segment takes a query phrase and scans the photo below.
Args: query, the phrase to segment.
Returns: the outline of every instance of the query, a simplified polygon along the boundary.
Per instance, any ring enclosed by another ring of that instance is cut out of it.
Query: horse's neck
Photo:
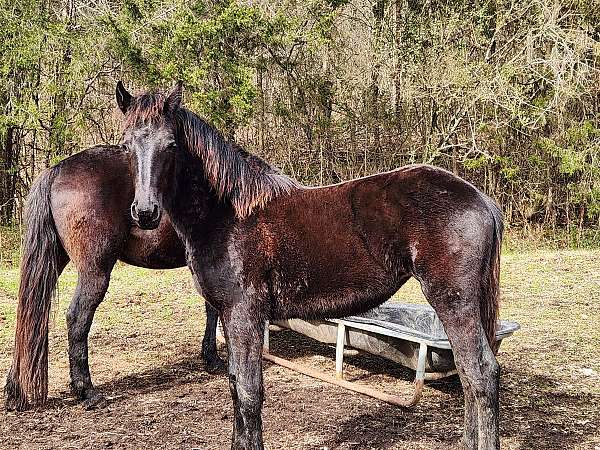
[[[238,217],[247,217],[255,207],[262,207],[272,199],[299,186],[297,182],[281,174],[258,156],[250,154],[234,143],[228,142],[212,127],[187,110],[183,110],[178,120],[178,125],[183,143],[191,154],[196,156],[201,162],[205,177],[218,197],[230,201]]]
[[[165,207],[179,236],[184,242],[193,240],[200,245],[204,244],[210,234],[210,230],[216,226],[223,227],[221,223],[234,216],[233,209],[229,204],[218,199],[214,191],[209,185],[204,176],[202,164],[198,158],[190,154],[183,154],[177,162],[177,169],[174,182],[165,203]]]

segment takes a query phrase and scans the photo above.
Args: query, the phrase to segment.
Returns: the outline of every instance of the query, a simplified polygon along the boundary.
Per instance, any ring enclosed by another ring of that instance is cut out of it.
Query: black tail
[[[499,307],[499,286],[501,246],[503,235],[503,223],[502,212],[494,201],[488,197],[484,196],[487,205],[493,219],[494,227],[492,239],[486,280],[484,280],[484,290],[480,305],[480,313],[482,322],[484,326],[490,347],[496,353],[498,349],[498,345],[496,339],[496,335]]]
[[[13,363],[7,378],[5,389],[7,409],[23,410],[32,405],[40,404],[46,401],[48,388],[48,328],[50,311],[58,278],[64,266],[65,255],[56,230],[50,207],[50,190],[58,171],[56,167],[47,170],[37,178],[33,184],[27,200],[26,209],[26,221],[27,229],[24,236],[21,269]]]

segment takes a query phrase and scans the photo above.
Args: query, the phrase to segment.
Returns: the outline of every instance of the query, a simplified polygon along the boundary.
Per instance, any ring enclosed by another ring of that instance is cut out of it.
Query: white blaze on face
[[[150,140],[147,134],[135,141],[138,147],[136,150],[137,164],[137,181],[139,189],[136,198],[140,205],[147,205],[152,203],[151,194],[152,196],[151,182],[152,178],[152,174],[155,168],[153,163],[156,159],[154,150],[151,146]],[[138,194],[142,194],[141,198]]]
[[[174,140],[172,133],[167,129],[163,127],[155,127],[149,125],[132,130],[126,140],[130,150],[134,155],[136,163],[136,187],[135,199],[139,209],[152,209],[153,205],[160,204],[156,185],[159,180],[159,176],[167,159],[159,157]]]

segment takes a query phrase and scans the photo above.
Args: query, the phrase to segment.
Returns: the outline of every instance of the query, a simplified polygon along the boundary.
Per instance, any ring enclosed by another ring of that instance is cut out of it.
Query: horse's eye
[[[125,145],[122,145],[122,149],[124,152],[124,153],[128,154],[130,153],[130,149]]]

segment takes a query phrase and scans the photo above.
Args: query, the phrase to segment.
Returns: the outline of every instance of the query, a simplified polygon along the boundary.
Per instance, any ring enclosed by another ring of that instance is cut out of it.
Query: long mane
[[[262,159],[249,153],[240,146],[225,139],[220,132],[211,126],[192,112],[184,108],[180,108],[177,113],[177,123],[179,135],[183,136],[190,152],[197,155],[203,163],[205,175],[208,182],[215,191],[218,197],[230,201],[238,217],[242,218],[246,217],[257,207],[262,207],[272,199],[282,194],[288,193],[293,189],[300,186],[297,181],[283,174]]]
[[[146,93],[135,98],[125,120],[125,126],[131,126],[141,122],[174,120],[180,142],[186,145],[189,152],[199,157],[203,165],[206,179],[220,200],[229,200],[238,218],[246,218],[255,208],[262,207],[272,199],[300,187],[297,181],[283,174],[258,156],[250,154],[240,146],[225,139],[220,132],[192,112],[183,107],[179,108],[173,118],[164,106],[165,97],[162,93]]]

